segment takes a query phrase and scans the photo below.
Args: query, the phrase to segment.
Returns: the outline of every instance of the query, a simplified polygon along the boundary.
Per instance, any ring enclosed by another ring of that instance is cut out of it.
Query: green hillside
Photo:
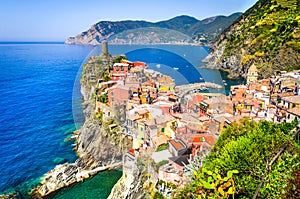
[[[245,13],[232,25],[224,31],[215,44],[215,49],[219,48],[223,48],[222,56],[219,59],[219,63],[215,63],[221,68],[225,69],[229,69],[230,63],[225,66],[221,62],[227,61],[235,57],[237,61],[233,64],[239,65],[239,68],[234,68],[235,75],[240,74],[244,75],[251,64],[255,63],[260,71],[261,76],[267,76],[272,74],[274,70],[287,70],[298,69],[300,65],[300,30],[299,26],[300,22],[300,0],[259,0],[256,4]]]

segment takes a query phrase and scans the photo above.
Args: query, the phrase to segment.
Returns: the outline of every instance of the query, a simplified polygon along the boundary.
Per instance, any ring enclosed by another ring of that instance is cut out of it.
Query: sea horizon
[[[0,44],[64,44],[64,41],[0,41]]]

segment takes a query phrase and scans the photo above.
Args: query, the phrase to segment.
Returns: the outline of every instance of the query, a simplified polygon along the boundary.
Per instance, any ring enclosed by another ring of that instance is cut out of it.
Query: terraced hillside
[[[300,0],[259,0],[253,7],[248,10],[232,25],[223,32],[217,41],[214,46],[214,52],[207,59],[211,63],[208,65],[221,69],[231,71],[230,76],[236,79],[240,75],[245,76],[247,70],[253,63],[257,65],[261,76],[265,77],[273,74],[274,70],[287,70],[298,69],[300,65],[300,30],[299,26],[300,22]]]

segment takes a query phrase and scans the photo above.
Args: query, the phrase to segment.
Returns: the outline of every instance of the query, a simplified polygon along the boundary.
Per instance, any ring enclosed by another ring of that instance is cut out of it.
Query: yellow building
[[[256,66],[257,65],[252,64],[248,70],[247,77],[247,84],[250,84],[252,82],[256,82],[258,79],[258,70]]]

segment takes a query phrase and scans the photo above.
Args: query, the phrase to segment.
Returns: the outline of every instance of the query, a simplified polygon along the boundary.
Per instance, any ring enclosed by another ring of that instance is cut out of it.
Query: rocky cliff
[[[139,154],[134,160],[130,161],[126,160],[126,156],[123,160],[123,174],[119,181],[115,185],[112,190],[108,198],[109,199],[121,199],[119,198],[128,199],[141,199],[150,198],[151,192],[150,184],[155,184],[158,180],[158,175],[156,171],[157,167],[151,158],[151,157],[145,154]]]
[[[128,43],[133,44],[131,43],[143,44],[147,41],[151,41],[153,43],[168,43],[187,42],[185,37],[189,37],[189,39],[203,43],[211,42],[226,28],[242,14],[240,13],[236,13],[229,16],[217,16],[208,18],[203,20],[199,20],[189,16],[179,16],[168,20],[155,23],[144,21],[118,21],[114,22],[108,21],[101,21],[91,26],[90,29],[79,34],[74,37],[70,37],[64,42],[67,44],[90,45],[96,45],[100,43],[104,40],[113,40],[112,43],[122,43],[120,44]],[[166,36],[166,32],[171,35],[172,36]],[[174,34],[175,31],[179,33]],[[143,38],[137,40],[136,38]]]
[[[229,72],[229,77],[234,78],[241,76],[245,77],[248,69],[254,63],[259,70],[260,77],[267,77],[273,74],[275,70],[291,70],[299,68],[300,64],[300,30],[299,26],[300,22],[300,0],[259,0],[253,7],[248,10],[234,23],[221,34],[219,38],[212,47],[212,52],[205,60],[209,68],[221,69]]]
[[[41,185],[36,188],[31,194],[33,198],[42,198],[51,194],[64,187],[72,185],[74,183],[79,182],[94,175],[99,171],[121,167],[123,152],[129,144],[128,140],[124,139],[119,127],[115,128],[113,132],[109,129],[108,125],[116,121],[112,118],[106,121],[104,120],[100,120],[95,115],[96,105],[95,94],[95,90],[97,82],[96,79],[99,79],[103,74],[102,72],[104,67],[102,63],[101,57],[91,57],[84,66],[81,81],[81,90],[83,97],[83,103],[85,119],[84,125],[72,136],[76,139],[76,150],[79,157],[74,163],[66,163],[61,165],[57,165],[54,169],[48,172],[42,179]],[[113,115],[113,109],[112,112],[112,117]]]

